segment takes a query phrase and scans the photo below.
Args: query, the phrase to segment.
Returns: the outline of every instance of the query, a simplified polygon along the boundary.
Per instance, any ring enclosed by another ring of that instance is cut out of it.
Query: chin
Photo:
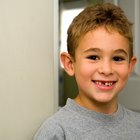
[[[95,97],[96,102],[104,104],[109,103],[113,103],[114,101],[114,104],[117,100],[117,96],[113,97],[115,96],[104,96],[96,98]]]

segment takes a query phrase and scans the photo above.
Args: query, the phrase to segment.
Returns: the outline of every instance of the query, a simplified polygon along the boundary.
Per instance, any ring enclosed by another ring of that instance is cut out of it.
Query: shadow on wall
[[[59,94],[60,92],[59,99],[59,106],[64,106],[66,103],[67,98],[71,98],[72,99],[76,97],[78,93],[77,85],[75,79],[74,75],[73,77],[71,77],[62,69],[63,76],[62,76],[60,80],[61,86],[60,84],[60,89]]]

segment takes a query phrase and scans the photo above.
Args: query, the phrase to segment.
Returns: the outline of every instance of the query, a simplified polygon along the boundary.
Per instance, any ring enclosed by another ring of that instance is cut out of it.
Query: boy
[[[122,10],[118,7],[112,4],[106,3],[88,7],[75,18],[71,24],[68,30],[68,36],[67,40],[68,48],[68,53],[64,51],[61,55],[61,60],[64,66],[66,72],[71,76],[75,76],[79,92],[77,97],[73,100],[68,98],[66,105],[62,108],[52,117],[43,124],[35,136],[34,140],[140,140],[140,115],[127,109],[118,103],[117,97],[119,93],[123,88],[127,82],[129,76],[136,62],[136,57],[133,56],[133,50],[132,25],[125,16]]]

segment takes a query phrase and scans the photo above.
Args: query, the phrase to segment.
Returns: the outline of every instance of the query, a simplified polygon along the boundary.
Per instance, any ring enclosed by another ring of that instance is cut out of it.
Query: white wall
[[[53,22],[54,6],[53,0],[0,0],[0,140],[31,140],[36,130],[45,118],[50,116],[55,111],[57,103],[57,98],[54,99],[55,95],[54,90],[54,74],[53,49],[54,45],[53,36],[53,30],[54,26]],[[54,105],[55,99],[56,101]]]

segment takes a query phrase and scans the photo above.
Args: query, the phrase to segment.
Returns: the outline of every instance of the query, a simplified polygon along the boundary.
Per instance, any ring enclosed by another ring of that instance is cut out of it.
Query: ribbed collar
[[[90,110],[79,105],[73,100],[69,98],[68,99],[65,107],[69,110],[73,111],[81,116],[86,117],[90,117],[90,118],[95,120],[95,119],[100,122],[109,123],[115,123],[115,122],[117,123],[123,119],[124,117],[124,108],[119,104],[118,103],[118,108],[117,112],[114,112],[116,113],[110,115],[102,113],[100,113]]]

